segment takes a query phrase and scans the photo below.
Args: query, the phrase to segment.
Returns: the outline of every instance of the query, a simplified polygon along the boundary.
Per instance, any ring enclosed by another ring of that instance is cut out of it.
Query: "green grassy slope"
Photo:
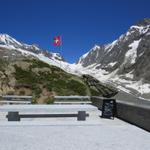
[[[52,101],[52,97],[56,95],[64,95],[68,96],[70,95],[93,96],[91,95],[98,96],[102,96],[102,93],[101,93],[95,88],[89,86],[82,77],[80,77],[67,73],[61,69],[57,67],[49,65],[43,62],[36,59],[22,59],[24,60],[19,60],[11,63],[7,62],[1,60],[0,71],[0,87],[1,89],[0,94],[7,94],[28,95],[32,95],[34,98],[34,102],[37,103],[51,103]]]

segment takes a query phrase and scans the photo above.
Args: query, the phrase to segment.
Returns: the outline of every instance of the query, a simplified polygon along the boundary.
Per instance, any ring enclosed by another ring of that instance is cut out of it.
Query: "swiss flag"
[[[54,46],[61,46],[61,36],[55,36],[54,39]]]

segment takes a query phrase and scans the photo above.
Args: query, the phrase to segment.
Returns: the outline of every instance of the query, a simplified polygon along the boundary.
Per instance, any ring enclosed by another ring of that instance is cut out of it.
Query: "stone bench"
[[[12,111],[7,113],[9,114],[6,116],[8,119],[8,121],[20,121],[22,117],[23,118],[51,118],[66,117],[77,117],[77,120],[80,121],[84,121],[86,120],[86,116],[87,117],[90,115],[85,112],[87,111],[78,111],[78,113],[68,113],[62,114],[64,113],[58,114],[19,114],[19,112],[17,111]]]

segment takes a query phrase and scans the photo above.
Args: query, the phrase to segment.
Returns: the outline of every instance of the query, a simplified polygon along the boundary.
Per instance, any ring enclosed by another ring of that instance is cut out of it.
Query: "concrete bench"
[[[49,118],[64,117],[77,117],[77,120],[80,121],[84,121],[87,119],[85,118],[89,116],[89,114],[86,114],[86,111],[78,111],[78,113],[70,114],[72,113],[68,114],[19,114],[19,112],[17,111],[12,111],[7,113],[9,114],[6,116],[8,119],[8,121],[20,121],[22,117],[23,118]]]

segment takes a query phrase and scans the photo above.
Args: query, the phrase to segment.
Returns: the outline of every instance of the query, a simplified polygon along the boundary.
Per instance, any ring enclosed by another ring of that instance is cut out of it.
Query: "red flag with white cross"
[[[61,41],[61,36],[55,36],[54,39],[54,46],[61,46],[62,42]]]

